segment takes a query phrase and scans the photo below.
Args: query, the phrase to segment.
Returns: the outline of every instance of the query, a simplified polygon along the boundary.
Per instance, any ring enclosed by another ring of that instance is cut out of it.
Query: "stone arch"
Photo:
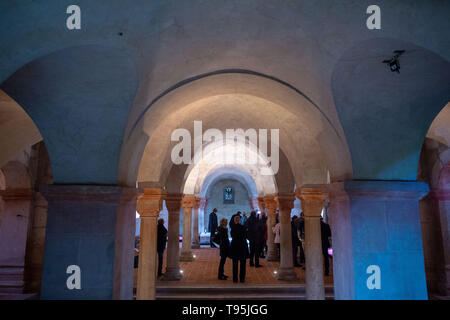
[[[170,171],[170,167],[161,165],[169,163],[170,137],[171,131],[188,121],[197,115],[209,120],[205,128],[216,127],[212,117],[223,120],[222,127],[226,128],[227,122],[244,127],[241,123],[247,123],[247,129],[249,125],[270,127],[280,114],[285,114],[284,121],[280,126],[280,146],[293,170],[295,181],[298,185],[309,183],[325,183],[329,169],[334,179],[351,176],[351,165],[344,140],[340,136],[337,129],[332,126],[318,109],[306,98],[294,90],[276,81],[250,74],[232,74],[215,74],[195,81],[171,91],[156,101],[137,125],[136,129],[126,138],[122,152],[121,163],[133,168],[132,163],[140,163],[139,174],[126,169],[122,172],[123,176],[122,181],[136,179],[140,181],[153,181],[162,185]],[[230,122],[219,113],[228,101],[228,105],[245,104],[246,108],[252,105],[263,106],[260,113],[252,112],[253,119],[247,119],[236,109],[231,110],[237,114],[234,122]],[[132,145],[133,141],[139,142],[138,148],[142,148],[144,134],[148,142],[144,150],[137,150],[136,145]],[[150,150],[167,150],[158,154]],[[264,111],[267,118],[263,120]],[[215,108],[207,108],[214,104]],[[139,154],[143,156],[139,162]],[[204,97],[206,91],[208,96]]]
[[[38,128],[48,148],[55,183],[95,184],[117,184],[117,166],[123,133],[138,85],[137,74],[134,62],[127,51],[110,45],[84,45],[69,47],[51,52],[24,65],[0,85],[3,90],[23,107]],[[98,152],[100,145],[103,152]]]

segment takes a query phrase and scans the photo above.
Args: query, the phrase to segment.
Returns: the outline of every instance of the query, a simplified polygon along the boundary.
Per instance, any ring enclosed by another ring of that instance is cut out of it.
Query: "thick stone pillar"
[[[429,294],[443,296],[447,295],[447,284],[445,251],[445,247],[448,246],[448,237],[445,230],[448,226],[447,221],[448,208],[450,208],[450,190],[446,189],[433,189],[424,199],[419,202],[424,255],[425,266],[427,281],[427,287]]]
[[[427,292],[418,201],[428,192],[428,187],[425,183],[417,182],[367,181],[348,181],[340,183],[334,183],[328,186],[330,194],[330,208],[329,213],[332,217],[333,255],[333,273],[335,286],[334,290],[336,299],[427,299]]]
[[[134,188],[124,188],[116,186],[49,185],[42,185],[39,190],[48,202],[46,236],[41,294],[41,299],[94,299],[131,298],[133,268],[133,257],[128,250],[134,246],[134,228],[122,227],[125,220],[127,225],[135,216],[135,211],[131,209],[124,210],[128,206],[132,208],[135,204]],[[68,266],[78,266],[80,271],[81,289],[69,289],[66,282],[71,274],[66,273]],[[117,279],[122,282],[116,284]]]
[[[180,261],[194,261],[193,255],[191,249],[191,230],[192,210],[194,206],[195,202],[195,196],[188,195],[184,195],[182,200],[183,216],[183,232],[182,249],[180,257]]]
[[[294,205],[295,198],[294,194],[279,194],[276,198],[278,204],[280,215],[280,265],[278,273],[278,280],[285,280],[289,281],[298,279],[294,269],[293,259],[292,240],[291,223],[290,219],[291,211]]]
[[[192,238],[192,249],[196,249],[200,248],[199,226],[199,211],[201,200],[202,199],[196,197],[194,202],[193,213],[193,222],[192,233],[193,231]]]
[[[182,277],[179,266],[179,232],[180,214],[182,195],[180,194],[168,194],[165,199],[167,209],[169,214],[168,229],[168,237],[167,258],[166,271],[163,280],[180,280]]]
[[[19,188],[15,189],[0,190],[0,199],[3,198],[3,209],[0,213],[0,286],[2,292],[15,293],[22,293],[25,285],[24,281],[25,259],[31,205],[32,193],[31,189],[27,188]],[[3,286],[4,282],[8,285]]]
[[[324,189],[319,187],[304,187],[296,190],[297,197],[301,200],[302,210],[304,215],[305,229],[305,249],[306,275],[306,298],[309,300],[325,300],[324,281],[324,273],[321,232],[321,223],[320,225],[321,212],[324,205],[324,200],[328,198],[328,196]]]
[[[114,252],[114,268],[113,272],[114,276],[113,283],[113,299],[118,300],[133,300],[133,294],[134,262],[135,233],[136,225],[136,207],[138,195],[138,190],[135,188],[122,188],[122,193],[118,204],[115,227],[116,231],[115,235]]]
[[[137,300],[154,300],[155,297],[157,259],[157,219],[162,208],[164,195],[161,189],[154,188],[144,189],[144,194],[138,198],[137,206],[137,210],[140,215],[140,240],[137,290],[136,297]]]
[[[276,247],[274,241],[275,236],[272,229],[275,225],[276,219],[276,215],[277,203],[274,195],[268,195],[263,198],[258,198],[259,202],[259,206],[262,212],[266,207],[267,209],[267,246],[268,246],[266,259],[269,261],[278,261],[279,259],[278,252]]]

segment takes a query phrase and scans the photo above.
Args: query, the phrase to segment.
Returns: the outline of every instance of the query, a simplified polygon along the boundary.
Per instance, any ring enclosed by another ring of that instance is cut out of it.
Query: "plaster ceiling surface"
[[[429,53],[436,53],[447,63],[450,58],[450,47],[447,34],[441,31],[450,29],[448,15],[450,3],[446,1],[378,1],[382,11],[382,30],[368,30],[365,26],[367,3],[355,0],[337,1],[240,1],[115,0],[81,1],[82,30],[69,31],[66,27],[66,5],[56,0],[43,2],[0,2],[0,38],[2,42],[0,53],[0,86],[28,112],[40,131],[48,147],[56,182],[69,183],[117,183],[131,185],[137,180],[140,159],[147,144],[149,128],[147,122],[152,109],[162,102],[178,95],[187,103],[213,95],[203,86],[204,95],[188,94],[185,90],[196,77],[221,70],[250,70],[280,81],[303,94],[310,108],[301,115],[308,118],[318,112],[328,128],[318,135],[320,144],[328,148],[326,163],[347,163],[344,167],[330,169],[332,177],[342,179],[352,174],[352,161],[356,163],[356,178],[365,177],[411,179],[411,163],[405,166],[409,170],[387,169],[391,160],[400,160],[410,155],[405,150],[398,152],[396,158],[382,163],[380,167],[361,168],[362,159],[357,154],[367,155],[370,162],[378,156],[377,146],[369,150],[353,139],[347,146],[347,139],[355,135],[363,135],[365,144],[374,146],[393,134],[390,130],[379,130],[384,136],[353,131],[347,113],[360,105],[360,97],[367,97],[374,91],[367,78],[351,71],[354,67],[343,62],[355,53],[351,51],[363,42],[363,51],[378,46],[377,38],[401,39]],[[407,151],[416,147],[419,136],[437,112],[433,109],[429,114],[418,121],[418,136],[405,143]],[[369,106],[361,113],[366,115],[366,130],[377,131],[377,114]],[[273,96],[275,100],[283,100],[274,92],[278,82],[269,91],[265,85],[260,87],[258,97]],[[402,101],[394,101],[393,116],[404,114]],[[243,77],[233,84],[237,91],[247,87],[247,78]],[[384,70],[378,62],[364,66],[367,72]],[[384,46],[383,59],[395,48]],[[349,93],[357,97],[351,101],[341,100]],[[338,138],[329,139],[328,130],[334,131]],[[391,153],[396,144],[390,144],[384,152]],[[404,72],[401,77],[415,77],[415,73]],[[335,79],[336,70],[341,70],[342,78]],[[160,109],[161,116],[171,114]],[[394,139],[399,145],[404,139]],[[300,175],[293,166],[296,177]],[[105,105],[113,105],[112,111]],[[106,97],[102,102],[97,97]],[[282,105],[281,101],[272,102]]]

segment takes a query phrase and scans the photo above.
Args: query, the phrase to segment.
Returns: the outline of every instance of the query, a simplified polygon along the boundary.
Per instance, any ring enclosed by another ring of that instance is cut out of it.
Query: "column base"
[[[164,275],[161,279],[161,280],[166,281],[178,281],[182,279],[182,275],[179,268],[175,268],[177,269],[168,269]]]
[[[296,273],[293,267],[291,268],[283,268],[278,270],[278,275],[277,279],[280,280],[290,281],[299,279],[298,278]]]
[[[280,259],[280,258],[276,251],[274,252],[270,252],[270,250],[267,254],[266,259],[268,261],[279,261]]]
[[[193,256],[192,252],[188,251],[190,252],[181,253],[180,257],[180,261],[187,262],[193,261],[195,260]]]

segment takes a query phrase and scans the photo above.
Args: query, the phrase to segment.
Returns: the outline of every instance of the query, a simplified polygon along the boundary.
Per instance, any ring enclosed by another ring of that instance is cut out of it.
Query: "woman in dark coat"
[[[240,268],[239,279],[241,283],[245,282],[246,266],[246,259],[249,258],[249,254],[247,242],[247,236],[246,227],[240,224],[241,216],[235,216],[233,223],[231,227],[231,234],[232,240],[230,248],[230,255],[233,261],[233,282],[238,282],[238,265],[240,262]]]
[[[230,251],[230,247],[229,240],[228,236],[227,219],[223,218],[220,222],[220,225],[218,229],[218,242],[220,246],[220,257],[221,257],[219,265],[218,274],[218,279],[221,280],[227,280],[228,276],[224,275],[224,267],[227,257],[229,257]]]

